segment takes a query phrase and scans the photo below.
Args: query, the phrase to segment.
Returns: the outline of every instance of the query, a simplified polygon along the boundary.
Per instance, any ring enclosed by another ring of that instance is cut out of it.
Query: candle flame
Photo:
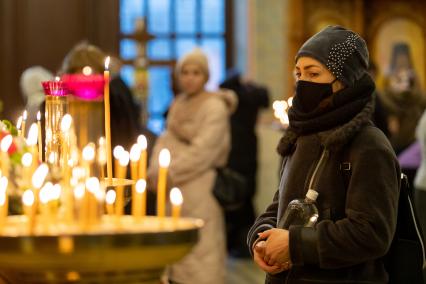
[[[48,160],[49,163],[53,164],[55,162],[56,158],[56,156],[57,156],[55,152],[51,152],[49,155]]]
[[[113,154],[114,158],[118,160],[121,156],[121,153],[125,151],[123,147],[119,145],[115,147],[114,146]]]
[[[130,160],[133,162],[137,162],[139,159],[141,151],[141,149],[139,145],[140,144],[135,144],[131,147],[130,156]]]
[[[47,182],[40,190],[39,194],[40,202],[44,204],[48,204],[47,203],[54,198],[52,198],[52,193],[51,193],[53,188],[53,184],[51,182]]]
[[[93,160],[95,156],[95,144],[93,143],[89,143],[89,144],[85,146],[82,153],[83,159],[83,160],[88,161],[93,161]]]
[[[84,197],[85,191],[84,185],[80,184],[78,184],[74,189],[74,195],[76,199],[80,199]]]
[[[38,138],[38,127],[36,123],[32,123],[28,133],[27,144],[29,146],[33,146],[37,144]]]
[[[82,69],[82,73],[86,76],[88,76],[92,74],[92,72],[93,72],[91,67],[90,66],[86,66]]]
[[[55,79],[56,82],[59,82],[60,81],[60,77],[58,76],[56,76]]]
[[[28,152],[24,154],[21,159],[21,162],[24,167],[30,167],[32,163],[32,157],[31,153],[28,153]]]
[[[136,183],[135,188],[136,186],[136,192],[142,194],[144,191],[145,193],[146,188],[146,184],[147,184],[145,180],[143,179],[139,179]]]
[[[36,170],[33,175],[32,178],[32,185],[37,189],[41,188],[42,184],[43,186],[44,181],[47,176],[49,169],[47,165],[48,164],[42,163]]]
[[[105,137],[100,137],[98,143],[99,145],[104,146],[105,144]]]
[[[65,114],[62,119],[61,122],[61,131],[64,132],[68,132],[71,127],[72,121],[72,116],[69,114]]]
[[[51,198],[53,200],[58,199],[56,200],[60,199],[61,195],[61,193],[62,189],[60,184],[55,184],[52,189]]]
[[[23,120],[22,116],[19,116],[16,124],[17,129],[20,129],[22,125],[22,120]]]
[[[91,177],[86,180],[86,186],[89,192],[90,192],[94,194],[98,191],[100,187],[100,183],[97,177]]]
[[[107,204],[112,204],[115,202],[116,196],[116,192],[114,190],[110,190],[106,193],[106,197],[105,200]]]
[[[147,148],[147,140],[145,136],[143,135],[139,135],[137,139],[137,143],[138,143],[141,149],[142,150],[146,150]]]
[[[130,155],[128,151],[123,151],[121,154],[120,159],[119,157],[119,162],[120,166],[126,167],[128,165],[130,157]]]
[[[171,203],[178,206],[182,204],[183,202],[183,197],[180,190],[176,187],[175,187],[171,189],[170,196]]]
[[[9,149],[13,141],[12,135],[9,134],[2,138],[0,145],[0,148],[2,152],[7,152]]]
[[[37,113],[37,120],[40,121],[41,119],[41,113],[39,110]]]
[[[108,70],[109,68],[110,60],[110,56],[107,56],[105,62],[105,69]]]
[[[160,167],[161,167],[165,168],[169,166],[171,158],[170,155],[170,151],[167,149],[165,148],[161,150],[159,156],[159,163]]]
[[[29,189],[25,191],[22,196],[22,200],[25,206],[32,206],[32,205],[34,202],[34,192],[33,194],[32,190]]]
[[[28,116],[27,110],[24,110],[23,115],[22,117],[25,122],[27,119],[27,114]]]

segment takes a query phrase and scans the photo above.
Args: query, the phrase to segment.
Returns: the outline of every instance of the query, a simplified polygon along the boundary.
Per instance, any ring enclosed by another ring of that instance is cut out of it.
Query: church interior
[[[295,56],[304,42],[327,26],[342,26],[355,32],[365,40],[369,54],[369,72],[376,85],[376,96],[383,113],[379,127],[390,141],[403,173],[407,175],[420,224],[426,229],[426,213],[421,211],[426,201],[426,183],[421,185],[420,171],[426,171],[421,165],[425,161],[426,130],[421,130],[420,120],[426,119],[426,2],[411,0],[173,0],[0,0],[0,119],[17,126],[18,136],[26,137],[24,122],[29,136],[31,122],[42,124],[44,141],[39,143],[39,162],[59,166],[54,168],[61,173],[66,162],[56,161],[52,152],[58,147],[57,155],[71,162],[72,150],[66,155],[65,143],[52,141],[49,127],[55,132],[51,117],[35,118],[41,109],[62,115],[71,112],[76,129],[76,147],[81,149],[103,136],[107,137],[105,161],[99,169],[92,166],[93,174],[108,180],[113,167],[116,180],[134,179],[132,169],[123,172],[118,158],[112,157],[117,164],[111,165],[111,147],[121,144],[128,151],[127,164],[132,165],[131,147],[140,133],[146,136],[149,163],[143,172],[139,163],[139,172],[144,176],[150,176],[152,160],[157,159],[155,144],[170,126],[167,120],[175,113],[169,111],[180,93],[176,75],[182,58],[195,48],[200,48],[208,58],[206,90],[216,93],[221,87],[236,92],[240,103],[230,120],[231,136],[229,163],[249,175],[251,186],[246,210],[238,213],[226,211],[224,220],[228,236],[226,263],[226,284],[264,283],[265,273],[253,261],[246,243],[247,233],[255,219],[271,202],[279,186],[282,158],[275,149],[289,125],[288,113],[295,91]],[[153,271],[159,268],[149,264],[155,258],[177,260],[173,254],[167,259],[165,250],[147,252],[137,247],[138,242],[150,241],[156,237],[130,238],[99,240],[110,245],[106,250],[117,254],[117,269],[130,277],[114,276],[116,280],[105,280],[116,272],[108,271],[96,278],[90,271],[70,270],[50,262],[58,271],[36,264],[37,251],[33,246],[48,247],[36,232],[32,240],[15,242],[11,239],[20,237],[18,231],[7,237],[7,213],[0,205],[0,283],[166,283],[137,272],[137,267],[130,264],[126,271],[126,252],[114,251],[113,244],[131,243],[135,252],[149,255],[140,262]],[[52,101],[49,92],[61,91],[63,81],[67,90],[74,88],[99,88],[97,98],[81,93],[65,103],[60,95]],[[81,244],[68,232],[65,239],[57,237],[60,249],[77,251],[79,245],[91,243],[81,239]],[[154,189],[146,198],[146,215],[153,215],[161,207]],[[125,196],[121,210],[123,215],[137,214],[132,204],[136,190],[133,186],[132,197]],[[3,173],[13,167],[14,159],[5,157],[7,151],[1,151],[1,168]],[[72,56],[86,48],[77,59],[94,64],[76,71]],[[25,174],[25,166],[10,171],[9,185],[16,174]],[[20,193],[18,199],[23,198],[25,188],[19,182],[14,185]],[[176,113],[183,120],[197,110],[188,108],[185,115]],[[126,92],[127,99],[113,96],[114,92]],[[9,215],[16,201],[9,195]],[[51,167],[52,182],[61,182]],[[138,254],[128,254],[132,262],[138,262]],[[118,195],[124,185],[112,184]],[[163,167],[160,161],[158,177],[159,188]],[[107,102],[112,105],[106,110],[106,92],[112,92]],[[60,209],[49,209],[50,214],[62,214]],[[91,77],[90,81],[77,81],[79,76]],[[92,223],[83,220],[83,232]],[[192,202],[184,197],[182,214],[185,215],[185,202]],[[146,186],[156,187],[157,183],[147,181]],[[40,218],[44,218],[43,208],[40,202]],[[78,255],[76,261],[83,261],[85,255]],[[105,56],[111,56],[107,64],[103,65]],[[181,233],[176,239],[192,236]],[[10,247],[3,256],[1,252],[6,246]],[[107,126],[111,109],[111,127]],[[42,81],[51,83],[43,89]],[[58,231],[52,230],[48,235],[52,237]],[[252,96],[244,102],[242,95]],[[166,203],[166,212],[173,211]],[[42,155],[42,144],[47,148]],[[120,81],[115,85],[111,83],[116,79]],[[1,133],[0,140],[7,134]]]

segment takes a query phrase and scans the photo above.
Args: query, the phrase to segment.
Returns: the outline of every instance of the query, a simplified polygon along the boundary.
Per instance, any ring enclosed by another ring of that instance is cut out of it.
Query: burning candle
[[[26,109],[23,113],[22,120],[22,125],[21,136],[24,137],[25,137],[26,123],[27,117],[27,113]]]
[[[35,200],[33,191],[29,189],[23,193],[22,198],[23,205],[24,209],[24,213],[27,217],[28,227],[29,233],[32,234],[33,232],[34,219],[35,215],[33,212],[33,205]]]
[[[9,158],[8,151],[13,141],[12,135],[9,134],[4,137],[3,138],[0,143],[1,157],[1,169],[2,173],[4,176],[8,176],[9,174]]]
[[[107,158],[107,170],[108,184],[112,184],[112,166],[111,145],[111,140],[110,117],[110,107],[109,84],[109,78],[110,74],[108,69],[110,61],[110,57],[108,56],[105,61],[104,82],[104,101],[105,123],[106,146]]]
[[[107,214],[111,216],[114,214],[114,203],[116,198],[116,194],[114,190],[109,190],[106,194],[106,199],[105,197],[106,204]]]
[[[118,145],[119,146],[114,147],[113,153],[114,159],[114,168],[115,176],[118,176],[119,168],[119,160],[122,154],[125,150],[124,149],[122,146]]]
[[[23,166],[22,179],[25,186],[30,186],[30,179],[32,175],[32,173],[31,169],[33,156],[29,153],[28,152],[24,154],[21,159],[21,162]]]
[[[138,178],[140,179],[144,179],[146,180],[147,159],[147,140],[145,136],[143,135],[139,135],[137,142],[141,150],[140,154],[139,163],[139,174]]]
[[[94,160],[95,156],[95,145],[94,143],[90,143],[84,147],[83,150],[82,154],[83,160],[85,163],[86,177],[90,177],[91,173],[91,166]]]
[[[172,205],[172,218],[175,220],[179,218],[180,216],[181,208],[183,201],[183,197],[180,190],[178,188],[174,187],[173,189],[172,187],[170,194],[170,198]]]
[[[52,194],[53,184],[49,182],[47,182],[40,190],[39,194],[40,208],[42,220],[43,227],[47,230],[48,226],[52,224],[52,217],[51,212],[49,208],[49,202],[50,202],[52,198]]]
[[[36,123],[33,123],[30,128],[28,134],[27,142],[27,146],[29,147],[30,152],[32,155],[32,167],[34,170],[37,166],[38,156],[38,150],[36,146],[38,139],[38,128]]]
[[[129,161],[129,154],[127,151],[123,151],[119,159],[119,169],[117,177],[120,179],[124,179],[126,177],[127,173],[127,168]],[[121,216],[123,215],[124,207],[124,187],[121,185],[116,188],[117,192],[116,211],[117,216]]]
[[[31,215],[30,221],[29,224],[30,228],[30,232],[33,232],[33,229],[35,225],[35,215],[37,211],[39,200],[39,191],[43,184],[46,178],[49,171],[47,164],[43,163],[35,170],[35,171],[32,177],[33,197],[34,199],[32,203],[32,207],[30,211]]]
[[[90,225],[92,225],[97,222],[97,200],[96,196],[100,190],[100,183],[97,177],[91,177],[86,180],[86,187],[88,191],[88,194],[86,194],[88,199],[88,220]]]
[[[136,194],[133,200],[134,200],[132,207],[134,206],[135,208],[134,215],[138,218],[146,215],[146,181],[142,179],[139,179],[136,184],[136,188],[135,192]]]
[[[37,113],[37,119],[38,137],[38,153],[39,157],[38,158],[41,163],[42,161],[42,137],[41,120],[41,114],[39,110]]]
[[[105,139],[104,137],[100,137],[99,140],[99,145],[97,155],[97,160],[100,168],[101,174],[101,179],[104,179],[105,175],[104,168],[107,161],[105,145]]]
[[[134,144],[131,149],[130,154],[130,165],[131,175],[131,179],[135,181],[138,179],[138,163],[140,155],[140,148],[138,144]],[[136,190],[135,185],[132,185],[132,215],[136,214],[135,213],[134,200],[135,195],[136,197]]]
[[[1,177],[0,180],[0,232],[2,231],[8,214],[8,196],[7,192],[8,180],[6,177]]]
[[[171,156],[170,158],[170,153],[168,149],[163,149],[160,151],[159,158],[159,169],[157,189],[157,213],[158,217],[165,217],[166,192],[167,177],[167,173],[170,162]]]

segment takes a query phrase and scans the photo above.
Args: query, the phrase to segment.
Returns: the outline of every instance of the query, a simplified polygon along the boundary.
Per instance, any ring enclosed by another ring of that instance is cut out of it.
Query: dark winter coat
[[[258,233],[278,226],[289,202],[296,198],[303,198],[311,182],[311,188],[319,192],[317,203],[319,211],[319,221],[314,228],[290,226],[289,231],[290,256],[293,266],[291,270],[280,274],[267,276],[267,283],[387,283],[388,277],[380,258],[388,251],[395,230],[399,189],[400,169],[392,147],[382,132],[372,125],[370,118],[374,104],[370,102],[349,122],[335,129],[298,137],[291,132],[286,133],[280,143],[284,159],[281,183],[272,202],[263,214],[258,217],[248,236],[248,246],[252,248]],[[350,161],[349,181],[344,179],[344,169],[348,169]]]

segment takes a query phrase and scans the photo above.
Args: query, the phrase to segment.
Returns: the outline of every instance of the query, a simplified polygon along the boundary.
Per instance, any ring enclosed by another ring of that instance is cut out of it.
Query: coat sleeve
[[[369,145],[353,145],[352,149],[362,148],[362,150],[356,150],[351,160],[352,171],[347,190],[345,210],[346,217],[337,221],[325,220],[319,222],[315,228],[305,228],[297,226],[290,226],[290,255],[294,265],[317,265],[322,268],[332,269],[351,266],[382,257],[386,253],[390,246],[396,226],[400,179],[400,168],[391,147],[377,147]]]
[[[217,98],[211,98],[203,107],[204,114],[200,123],[200,127],[192,141],[182,150],[173,154],[169,170],[172,181],[177,185],[181,184],[198,176],[207,170],[216,167],[215,163],[219,156],[224,153],[224,147],[229,149],[230,143],[230,137],[229,114],[225,102]]]

